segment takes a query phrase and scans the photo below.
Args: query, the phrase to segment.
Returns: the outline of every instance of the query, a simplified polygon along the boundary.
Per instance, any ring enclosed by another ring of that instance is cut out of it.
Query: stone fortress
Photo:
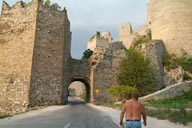
[[[117,41],[113,41],[110,32],[104,32],[100,36],[100,32],[96,32],[96,33],[88,42],[87,48],[93,50],[94,52],[91,58],[91,72],[94,71],[94,87],[99,88],[104,92],[95,98],[98,99],[107,99],[106,95],[101,96],[108,93],[106,90],[112,85],[116,85],[116,75],[118,70],[119,62],[124,55],[124,48],[129,49],[135,39],[139,37],[147,36],[150,32],[152,40],[149,44],[147,43],[142,45],[141,50],[147,57],[149,57],[155,67],[155,69],[157,80],[157,86],[160,88],[171,85],[176,84],[183,82],[184,70],[180,67],[175,69],[171,69],[171,71],[167,71],[164,67],[162,63],[162,59],[165,53],[171,54],[175,54],[177,56],[181,56],[184,52],[191,56],[192,56],[192,18],[191,11],[192,1],[188,0],[181,1],[175,0],[166,0],[161,1],[155,0],[151,0],[147,6],[148,10],[148,23],[140,28],[133,31],[130,23],[123,24],[119,26],[119,38]],[[186,90],[182,88],[188,89],[187,85],[183,87],[179,86],[184,90]]]
[[[90,49],[95,51],[88,62],[74,59],[70,56],[71,39],[70,22],[68,18],[66,9],[60,10],[50,10],[42,6],[42,0],[33,0],[28,5],[21,1],[16,2],[11,8],[4,0],[3,2],[2,11],[0,19],[0,112],[5,112],[11,114],[13,114],[26,111],[28,107],[32,106],[62,104],[66,104],[68,96],[68,88],[71,83],[75,81],[80,81],[85,84],[87,95],[87,99],[93,102],[101,102],[109,100],[109,95],[108,88],[112,85],[116,85],[116,75],[118,71],[118,65],[120,60],[124,55],[124,48],[129,48],[136,37],[140,35],[145,35],[150,31],[154,41],[150,44],[143,45],[142,48],[145,54],[151,58],[152,62],[156,67],[156,73],[158,77],[158,81],[157,86],[171,85],[182,81],[182,70],[178,69],[174,75],[165,74],[162,63],[162,57],[166,51],[171,54],[173,53],[179,56],[183,50],[192,56],[192,50],[189,49],[192,47],[192,19],[191,12],[192,0],[160,0],[152,0],[148,5],[148,23],[144,26],[137,30],[133,31],[130,24],[124,24],[119,27],[119,40],[114,42],[109,32],[104,32],[102,35],[98,32],[89,40],[88,45],[89,50]],[[100,89],[100,93],[96,94],[94,89]],[[165,82],[165,78],[169,78],[169,82]]]
[[[87,91],[90,91],[89,80],[89,65],[78,60],[72,59],[70,54],[71,40],[70,22],[69,22],[66,9],[60,10],[50,10],[42,6],[43,2],[40,0],[34,0],[28,4],[18,0],[11,8],[4,0],[3,2],[2,11],[0,19],[0,112],[7,112],[12,114],[25,111],[29,106],[61,104],[66,104],[68,99],[68,86],[74,81],[81,81],[85,84]],[[87,97],[89,97],[90,92],[87,92]]]

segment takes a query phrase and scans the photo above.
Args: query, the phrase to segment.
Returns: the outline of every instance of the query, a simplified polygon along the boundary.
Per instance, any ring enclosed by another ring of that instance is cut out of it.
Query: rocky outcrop
[[[164,70],[164,85],[167,86],[168,86],[179,83],[184,81],[184,71],[182,67],[177,67],[179,68],[171,69],[168,71],[165,67]]]

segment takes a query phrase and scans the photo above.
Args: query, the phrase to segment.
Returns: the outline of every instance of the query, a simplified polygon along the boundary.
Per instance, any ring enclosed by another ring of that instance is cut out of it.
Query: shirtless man
[[[125,115],[126,121],[126,128],[142,128],[141,121],[140,122],[141,118],[142,115],[143,119],[143,123],[145,127],[146,125],[146,114],[144,108],[144,106],[139,102],[138,101],[138,94],[134,93],[132,95],[132,99],[126,102],[123,107],[122,111],[120,115],[120,120],[119,124],[122,125],[123,125],[123,118],[125,113],[126,113],[126,117]]]

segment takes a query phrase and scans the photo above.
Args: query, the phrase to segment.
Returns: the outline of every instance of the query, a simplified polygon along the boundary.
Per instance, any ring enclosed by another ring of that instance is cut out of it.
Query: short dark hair
[[[136,92],[132,93],[132,98],[133,98],[137,100],[138,100],[139,96],[138,93],[134,93]]]

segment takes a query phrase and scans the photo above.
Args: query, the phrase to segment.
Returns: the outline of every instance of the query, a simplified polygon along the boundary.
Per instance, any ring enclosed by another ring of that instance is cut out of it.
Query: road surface
[[[57,106],[49,107],[45,109],[34,111],[14,116],[14,117],[7,118],[0,120],[0,128],[118,128],[118,125],[114,123],[110,117],[101,111],[92,106],[94,105],[87,104],[83,101],[79,99],[74,98],[70,98],[70,104],[63,106]]]
[[[107,107],[100,106],[96,106],[91,104],[87,104],[81,100],[74,98],[70,98],[70,104],[63,106],[53,106],[42,109],[29,112],[21,114],[11,117],[3,119],[0,120],[0,128],[119,128],[118,124],[120,111],[118,110]],[[147,127],[142,127],[145,128],[192,128],[192,126],[185,126],[181,124],[176,124],[166,120],[159,120],[155,118],[149,117],[147,117],[147,123],[148,123]]]

